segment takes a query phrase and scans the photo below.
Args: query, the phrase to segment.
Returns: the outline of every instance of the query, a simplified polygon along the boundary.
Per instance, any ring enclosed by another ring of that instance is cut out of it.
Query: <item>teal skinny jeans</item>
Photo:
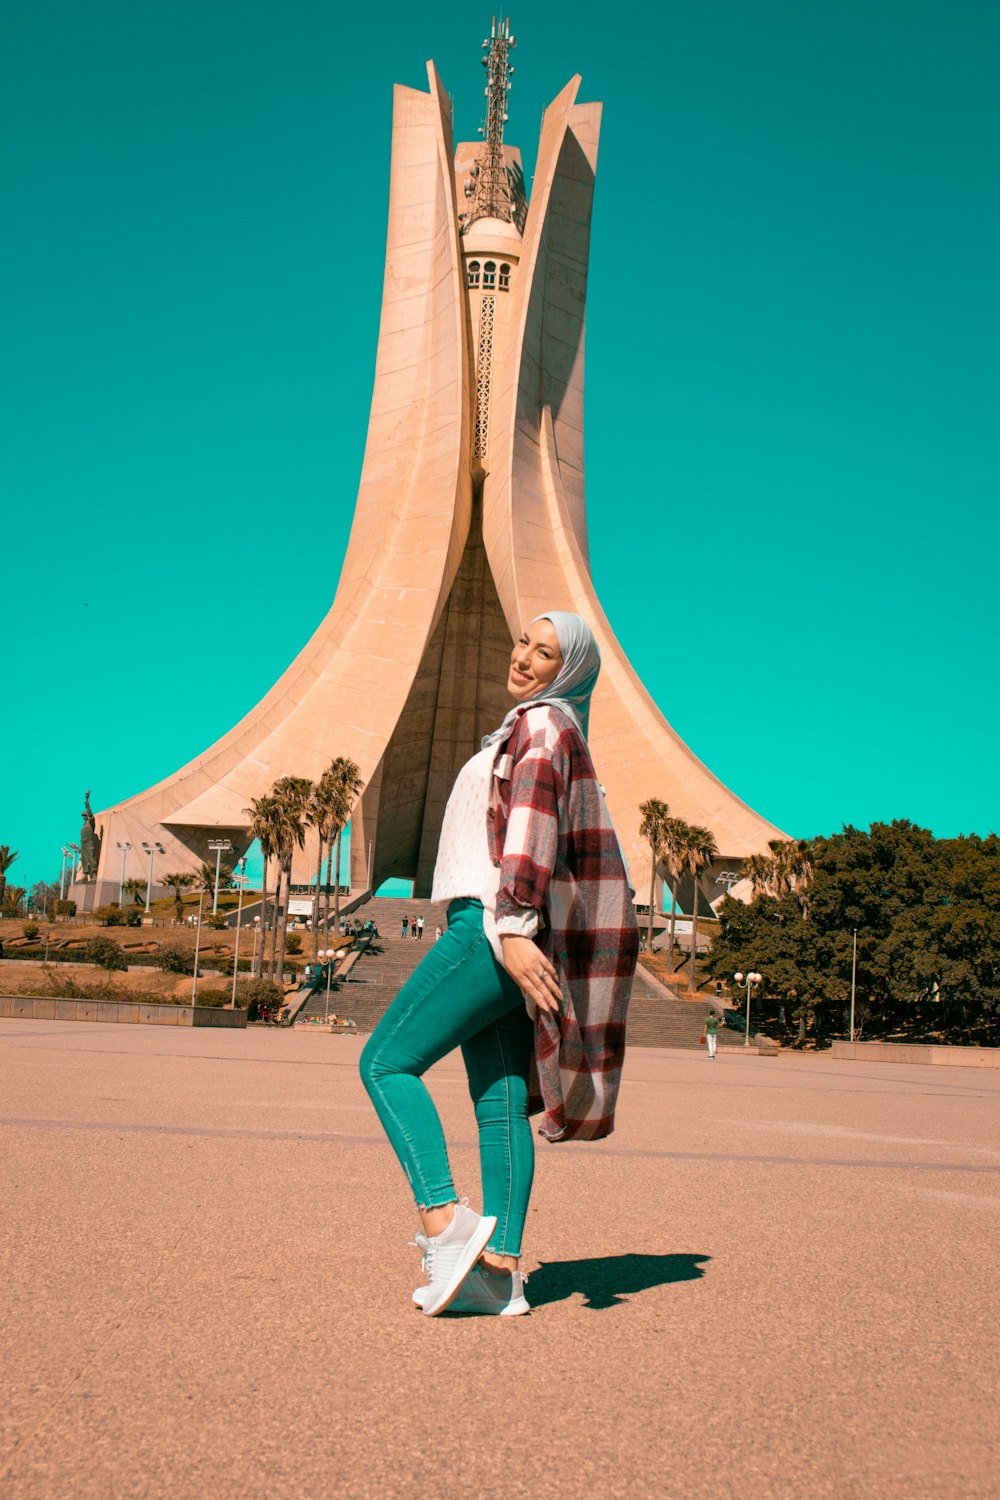
[[[438,1207],[457,1200],[439,1116],[421,1076],[436,1062],[460,1045],[478,1125],[484,1214],[496,1216],[497,1226],[488,1248],[499,1255],[519,1255],[534,1171],[534,1142],[527,1114],[529,1072],[533,1047],[533,1030],[520,991],[497,961],[483,930],[483,907],[477,900],[459,899],[449,906],[448,928],[398,994],[363,1050],[360,1074],[420,1208]]]

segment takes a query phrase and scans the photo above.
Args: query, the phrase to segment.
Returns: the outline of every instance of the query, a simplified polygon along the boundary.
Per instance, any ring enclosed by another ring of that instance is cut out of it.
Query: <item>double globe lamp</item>
[[[753,988],[762,982],[762,977],[760,973],[753,971],[745,975],[741,972],[735,972],[734,977],[735,982],[746,989],[746,1018],[744,1046],[748,1048],[750,1044],[750,1007]]]

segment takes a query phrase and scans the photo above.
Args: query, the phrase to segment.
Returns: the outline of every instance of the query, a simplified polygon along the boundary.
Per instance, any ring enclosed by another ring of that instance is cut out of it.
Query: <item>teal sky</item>
[[[651,694],[698,755],[745,800],[796,836],[906,816],[944,835],[997,828],[995,615],[998,491],[1000,11],[986,0],[758,0],[658,6],[530,5],[512,15],[518,46],[507,139],[521,148],[530,181],[542,107],[579,70],[583,98],[604,100],[588,299],[587,497],[594,575],[609,618]],[[433,56],[454,99],[456,139],[473,139],[484,107],[480,46],[490,9],[385,4],[345,11],[317,0],[11,0],[1,67],[0,442],[5,619],[0,841],[21,848],[17,883],[58,875],[61,843],[77,837],[84,788],[98,808],[145,788],[205,748],[261,697],[325,614],[337,583],[360,473],[376,344],[384,251],[393,81],[425,87],[424,60]]]

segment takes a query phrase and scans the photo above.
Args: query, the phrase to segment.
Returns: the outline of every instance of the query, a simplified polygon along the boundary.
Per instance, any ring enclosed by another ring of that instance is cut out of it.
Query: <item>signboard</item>
[[[292,897],[289,901],[288,906],[288,914],[291,916],[305,916],[311,918],[313,914],[314,902],[313,898]]]

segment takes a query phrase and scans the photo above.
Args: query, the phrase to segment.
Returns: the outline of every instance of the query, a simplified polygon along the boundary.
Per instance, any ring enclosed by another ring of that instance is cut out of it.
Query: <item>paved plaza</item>
[[[357,1079],[358,1038],[255,1028],[245,1032],[0,1020],[3,1290],[0,1496],[34,1500],[434,1496],[591,1500],[598,1496],[745,1497],[989,1496],[1000,1493],[997,1428],[1000,1201],[1000,1077],[997,1072],[835,1061],[821,1055],[765,1057],[643,1049],[629,1053],[617,1134],[598,1145],[540,1146],[526,1252],[531,1318],[422,1317],[409,1301],[420,1268],[402,1178]],[[447,1059],[430,1077],[452,1141],[460,1190],[478,1198],[473,1120],[457,1058]]]

